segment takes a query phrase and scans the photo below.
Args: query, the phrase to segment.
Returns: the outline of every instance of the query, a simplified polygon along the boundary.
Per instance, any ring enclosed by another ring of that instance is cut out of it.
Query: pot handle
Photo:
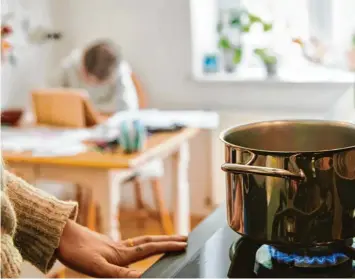
[[[222,165],[222,170],[226,172],[230,172],[238,174],[246,173],[249,174],[254,174],[268,176],[276,177],[287,178],[295,180],[305,180],[305,176],[302,170],[300,170],[298,174],[286,170],[275,168],[262,167],[258,166],[245,165],[230,163],[226,163]]]

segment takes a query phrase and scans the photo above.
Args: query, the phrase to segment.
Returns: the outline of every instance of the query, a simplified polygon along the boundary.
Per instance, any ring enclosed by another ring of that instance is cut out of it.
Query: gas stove
[[[343,253],[341,247],[330,247],[328,246],[304,249],[277,248],[267,245],[258,245],[246,237],[242,237],[230,247],[230,255],[231,263],[228,273],[228,277],[234,278],[249,277],[272,278],[270,277],[281,278],[336,278],[355,277],[355,267],[354,262],[350,257]],[[342,243],[343,247],[351,247],[353,241]]]
[[[189,237],[188,249],[185,254],[167,255],[150,268],[143,276],[147,278],[159,277],[164,278],[266,278],[306,278],[355,278],[355,262],[349,258],[355,256],[343,251],[344,246],[321,247],[305,250],[260,245],[245,237],[242,237],[230,229],[225,222],[225,210],[221,207],[194,230]],[[352,239],[342,245],[351,248]]]
[[[205,244],[203,248],[198,251],[174,277],[179,278],[185,278],[189,277],[200,278],[207,277],[211,278],[215,277],[234,278],[299,278],[336,278],[355,277],[355,262],[344,254],[330,250],[316,251],[299,252],[283,251],[267,245],[260,246],[249,239],[239,236],[227,227],[217,231]]]

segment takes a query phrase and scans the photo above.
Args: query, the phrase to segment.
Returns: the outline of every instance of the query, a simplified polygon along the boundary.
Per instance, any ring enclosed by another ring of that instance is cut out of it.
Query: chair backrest
[[[137,75],[136,74],[132,72],[131,77],[134,84],[136,90],[139,103],[139,108],[142,109],[146,108],[147,106],[147,95],[144,89],[143,88],[142,84],[139,79]]]
[[[32,92],[32,97],[33,113],[34,113],[37,125],[44,125],[76,128],[89,127],[100,123],[100,116],[94,109],[86,94],[85,90],[66,88],[54,88],[50,89],[46,88],[47,89],[37,89]]]
[[[43,125],[78,128],[86,127],[90,127],[100,123],[111,115],[101,115],[96,111],[91,103],[85,90],[70,88],[47,88],[45,89],[37,89],[32,92],[33,113],[34,113],[37,125]],[[147,95],[143,88],[142,84],[136,74],[132,73],[131,77],[135,87],[139,103],[139,108],[143,109],[147,107]]]

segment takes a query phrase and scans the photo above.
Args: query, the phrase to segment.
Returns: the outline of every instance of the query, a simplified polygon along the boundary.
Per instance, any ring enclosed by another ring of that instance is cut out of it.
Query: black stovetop
[[[245,266],[252,261],[240,259],[236,264],[235,273],[232,272],[228,277],[228,273],[231,263],[229,256],[229,251],[231,246],[235,240],[241,237],[227,227],[223,227],[217,231],[193,257],[175,274],[174,278],[203,278],[207,277],[212,278],[224,278],[229,277],[236,278],[249,278],[258,277],[265,278],[276,277],[280,278],[289,277],[295,278],[296,277],[336,278],[341,277],[355,277],[355,270],[352,271],[350,276],[348,268],[342,269],[329,269],[324,268],[315,270],[311,270],[311,272],[301,271],[297,272],[293,269],[287,268],[289,269],[269,269],[253,261],[252,264],[255,267],[249,269]],[[257,252],[263,252],[266,254],[270,254],[265,245]],[[265,258],[267,261],[267,256]]]
[[[223,278],[227,277],[228,270],[231,262],[229,256],[229,250],[234,241],[240,237],[228,227],[223,227],[218,230],[205,244],[186,264],[186,265],[179,270],[175,276],[175,278],[203,278],[207,277],[212,278]]]
[[[351,269],[351,261],[349,268],[313,269],[317,272],[311,273],[298,272],[290,274],[286,272],[289,269],[277,269],[277,272],[273,269],[264,268],[269,265],[260,265],[254,261],[248,260],[246,254],[242,253],[243,257],[241,257],[235,263],[234,270],[240,274],[235,275],[235,271],[228,275],[231,264],[230,255],[230,248],[236,241],[240,240],[240,236],[229,228],[226,223],[221,217],[225,219],[225,210],[221,207],[203,222],[202,222],[198,228],[193,231],[189,237],[188,250],[182,254],[165,256],[148,270],[142,277],[149,278],[157,277],[162,278],[214,278],[241,277],[245,278],[258,277],[268,278],[273,277],[316,277],[320,278],[343,277],[355,277],[355,268]],[[258,253],[263,253],[267,256],[263,257],[263,261],[268,261],[267,257],[270,253],[267,246],[262,246]],[[253,267],[247,269],[248,265]]]

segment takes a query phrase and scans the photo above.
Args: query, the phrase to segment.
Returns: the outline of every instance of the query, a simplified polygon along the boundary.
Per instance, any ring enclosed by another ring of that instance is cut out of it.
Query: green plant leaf
[[[266,49],[265,48],[261,49],[263,48],[256,48],[254,51],[255,54],[259,56],[267,55],[266,54]]]
[[[272,23],[265,23],[264,22],[263,27],[264,32],[266,32],[271,31],[273,27]]]
[[[242,31],[242,32],[246,33],[250,32],[250,30],[251,24],[246,24],[248,25],[243,25],[241,29]]]
[[[277,58],[275,56],[267,55],[264,60],[264,63],[269,64],[276,64],[277,62]]]
[[[355,33],[352,37],[352,44],[355,48]]]
[[[254,50],[254,53],[264,62],[262,63],[269,64],[276,64],[277,62],[277,58],[276,56],[267,54],[268,49],[262,48],[264,49],[258,48]]]
[[[249,13],[248,15],[249,19],[249,20],[251,24],[259,22],[260,23],[262,22],[261,18],[255,15]]]
[[[242,56],[242,48],[237,48],[234,50],[233,63],[235,64],[239,64],[241,62]]]
[[[231,44],[228,38],[224,36],[225,37],[221,37],[218,43],[218,47],[222,49],[229,49],[231,48]]]
[[[229,23],[232,27],[240,27],[241,23],[241,20],[239,16],[232,18]]]

